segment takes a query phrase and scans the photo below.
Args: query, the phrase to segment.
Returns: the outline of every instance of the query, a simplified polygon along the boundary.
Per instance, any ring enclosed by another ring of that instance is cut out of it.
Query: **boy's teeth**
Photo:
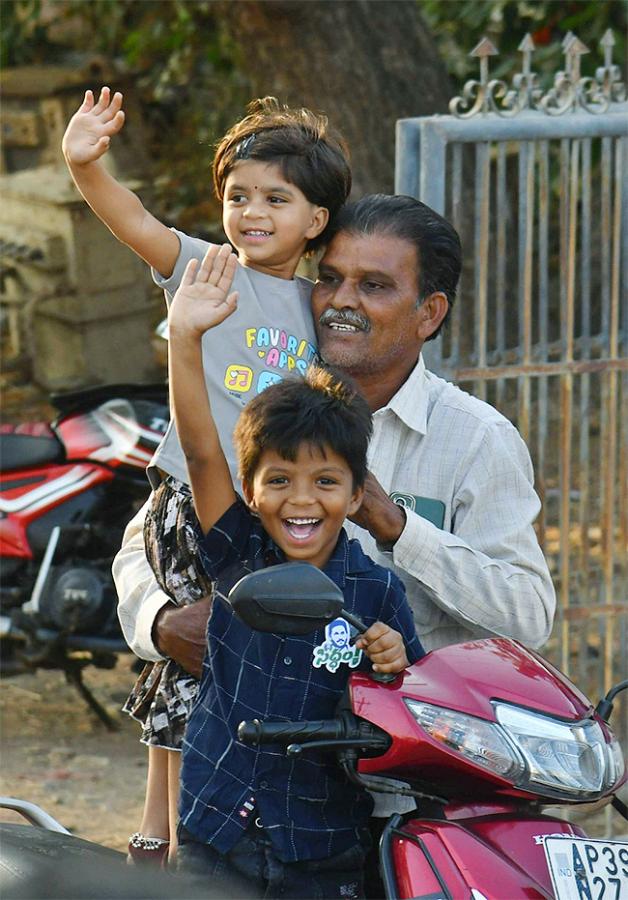
[[[307,518],[289,518],[285,519],[285,523],[287,530],[293,539],[301,540],[305,540],[309,538],[320,521],[318,518]]]

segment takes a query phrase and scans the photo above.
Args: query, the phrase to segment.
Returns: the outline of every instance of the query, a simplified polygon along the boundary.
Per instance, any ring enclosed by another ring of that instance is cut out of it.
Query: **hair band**
[[[250,157],[251,148],[255,140],[257,135],[256,133],[251,133],[236,146],[235,158],[240,160],[247,159]]]

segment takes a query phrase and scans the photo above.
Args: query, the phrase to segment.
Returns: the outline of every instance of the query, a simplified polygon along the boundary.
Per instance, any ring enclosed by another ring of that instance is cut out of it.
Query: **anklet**
[[[129,837],[128,846],[128,854],[127,861],[135,864],[144,865],[154,865],[166,868],[169,841],[165,839],[152,837],[145,837],[141,832],[136,832]]]

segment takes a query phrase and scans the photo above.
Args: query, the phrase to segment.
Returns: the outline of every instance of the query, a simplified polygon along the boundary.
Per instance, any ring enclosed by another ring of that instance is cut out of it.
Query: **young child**
[[[311,282],[293,275],[301,256],[315,250],[324,241],[327,223],[347,198],[352,180],[344,142],[329,130],[326,119],[309,111],[282,107],[272,97],[252,102],[247,115],[220,140],[213,161],[214,189],[223,206],[223,226],[238,255],[233,284],[241,296],[239,308],[219,332],[210,331],[203,339],[203,359],[206,387],[213,399],[214,413],[232,475],[237,469],[231,438],[238,415],[249,399],[290,372],[303,373],[317,354],[310,305]],[[75,183],[89,205],[116,236],[152,266],[154,277],[170,302],[190,258],[202,259],[209,244],[164,226],[144,208],[139,199],[110,175],[100,161],[112,138],[123,127],[122,95],[103,87],[97,102],[90,90],[69,124],[62,142],[65,158]],[[150,747],[146,802],[139,831],[130,838],[129,851],[134,860],[163,859],[171,839],[171,857],[174,850],[179,753],[187,715],[197,689],[197,681],[171,660],[146,666],[124,708],[143,723],[142,740]],[[159,585],[178,605],[193,602],[211,593],[211,585],[196,565],[195,532],[189,526],[188,474],[173,422],[148,469],[154,492],[145,524],[145,544],[153,570],[159,574]]]
[[[204,567],[217,586],[208,628],[208,644],[198,698],[191,712],[184,741],[181,780],[178,868],[203,880],[237,873],[250,879],[270,897],[363,897],[362,870],[366,827],[373,800],[350,782],[328,757],[314,752],[291,758],[274,746],[250,747],[237,742],[237,726],[242,719],[306,720],[332,718],[352,668],[371,664],[374,671],[397,673],[423,655],[401,581],[390,571],[375,564],[343,530],[343,521],[361,506],[372,420],[368,405],[356,390],[326,369],[311,367],[303,378],[288,378],[255,397],[242,412],[234,434],[244,501],[236,494],[204,383],[201,338],[209,330],[220,332],[237,307],[237,292],[230,292],[236,260],[228,247],[212,247],[201,264],[189,262],[170,311],[170,383],[176,423],[189,473],[194,507],[200,528],[198,542]],[[244,573],[285,561],[303,561],[321,568],[343,589],[345,607],[369,626],[346,657],[321,653],[328,641],[345,646],[347,622],[337,619],[324,630],[298,638],[255,632],[239,621],[223,598]]]

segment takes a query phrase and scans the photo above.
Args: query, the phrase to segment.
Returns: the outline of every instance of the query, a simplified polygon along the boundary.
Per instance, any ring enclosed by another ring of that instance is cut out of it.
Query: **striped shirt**
[[[426,370],[422,357],[413,371],[388,404],[374,413],[374,432],[369,447],[369,468],[387,493],[406,507],[406,526],[390,553],[384,550],[366,530],[346,522],[348,537],[358,539],[365,552],[379,564],[392,568],[404,583],[418,633],[426,651],[459,642],[496,635],[518,639],[528,646],[539,647],[550,637],[556,601],[551,577],[533,527],[541,505],[534,488],[533,468],[527,448],[514,425],[491,406]]]

